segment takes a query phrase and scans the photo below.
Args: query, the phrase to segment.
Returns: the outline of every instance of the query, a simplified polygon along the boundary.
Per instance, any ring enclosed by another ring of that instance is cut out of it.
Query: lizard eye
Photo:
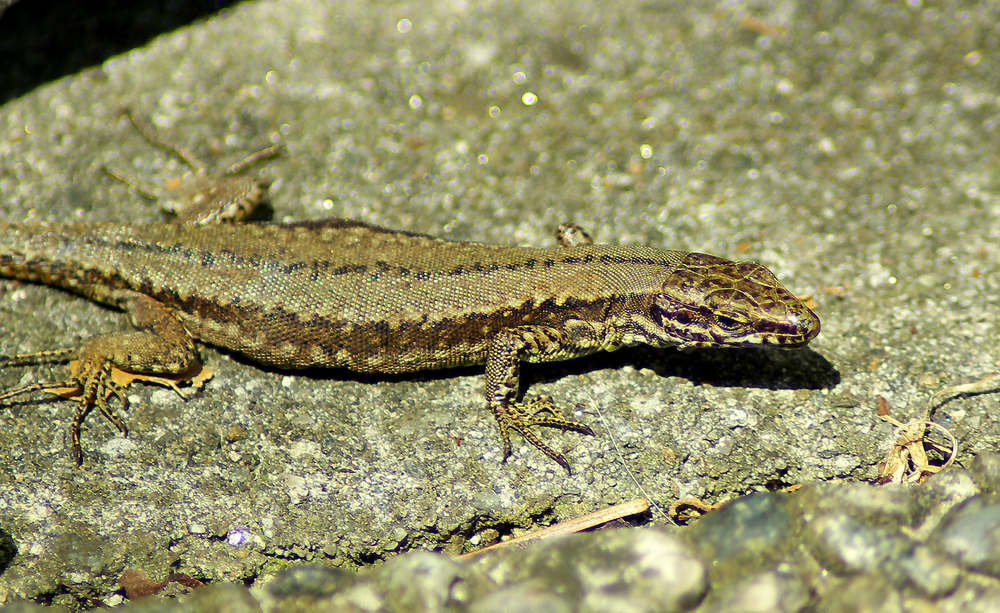
[[[732,313],[716,313],[715,316],[716,323],[722,328],[726,330],[737,330],[743,328],[747,322],[743,316]]]

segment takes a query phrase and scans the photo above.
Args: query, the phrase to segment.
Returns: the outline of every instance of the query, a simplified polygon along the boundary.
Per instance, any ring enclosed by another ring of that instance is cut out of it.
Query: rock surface
[[[813,295],[824,330],[806,351],[629,351],[526,369],[528,393],[547,394],[595,428],[597,437],[542,433],[575,467],[571,476],[520,440],[504,465],[494,420],[481,402],[482,373],[475,369],[373,380],[345,373],[269,371],[209,347],[201,354],[216,377],[186,401],[169,390],[133,386],[125,440],[95,414],[84,425],[85,466],[77,470],[67,456],[71,405],[32,398],[0,406],[0,604],[30,601],[79,608],[124,602],[117,580],[137,568],[156,582],[178,572],[208,584],[171,603],[153,595],[129,607],[207,609],[227,598],[249,610],[289,603],[343,603],[362,611],[396,606],[573,610],[604,606],[760,610],[988,610],[999,608],[997,543],[1000,393],[957,398],[939,406],[933,417],[961,441],[959,465],[914,488],[868,486],[897,437],[876,407],[902,421],[922,415],[934,391],[997,371],[1000,300],[1000,40],[998,8],[988,3],[707,4],[678,2],[321,3],[286,0],[246,3],[0,106],[0,219],[156,220],[156,206],[102,174],[104,164],[159,182],[188,170],[135,135],[117,111],[128,105],[218,168],[272,141],[286,144],[286,154],[253,171],[272,181],[271,201],[277,221],[339,216],[458,239],[549,245],[551,227],[570,219],[592,230],[600,242],[651,244],[761,261],[796,293]],[[119,314],[52,289],[0,282],[0,355],[62,347],[124,324]],[[643,494],[664,507],[682,497],[734,502],[684,530],[660,526],[583,535],[469,562],[448,557]],[[60,376],[59,366],[0,371],[0,390]],[[792,495],[766,492],[805,483]]]

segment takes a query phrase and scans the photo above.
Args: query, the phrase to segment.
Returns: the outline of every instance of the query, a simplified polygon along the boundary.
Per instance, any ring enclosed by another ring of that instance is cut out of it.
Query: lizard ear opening
[[[654,302],[651,306],[649,310],[649,316],[651,321],[658,327],[662,328],[663,324],[664,317],[664,313],[662,309],[658,304]]]
[[[659,296],[651,304],[649,310],[649,318],[657,327],[661,328],[670,327],[671,323],[676,321],[678,314],[677,306]]]

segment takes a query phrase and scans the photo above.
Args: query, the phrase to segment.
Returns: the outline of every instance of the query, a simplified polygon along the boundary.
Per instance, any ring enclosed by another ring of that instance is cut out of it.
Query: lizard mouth
[[[802,304],[802,309],[793,317],[796,326],[803,340],[803,344],[807,343],[819,335],[821,328],[821,324],[817,315],[810,309]]]
[[[776,334],[774,338],[774,344],[787,348],[800,348],[805,346],[820,333],[821,326],[819,318],[807,306],[799,304],[797,308],[788,313],[782,327],[786,329],[783,333]]]

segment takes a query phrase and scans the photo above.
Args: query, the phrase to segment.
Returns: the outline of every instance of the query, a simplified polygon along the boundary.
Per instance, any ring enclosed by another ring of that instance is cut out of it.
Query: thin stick
[[[638,498],[618,504],[534,531],[524,535],[470,552],[461,555],[460,557],[469,557],[476,556],[491,550],[525,544],[556,536],[574,533],[618,519],[645,512],[649,507],[649,501],[644,498]]]

